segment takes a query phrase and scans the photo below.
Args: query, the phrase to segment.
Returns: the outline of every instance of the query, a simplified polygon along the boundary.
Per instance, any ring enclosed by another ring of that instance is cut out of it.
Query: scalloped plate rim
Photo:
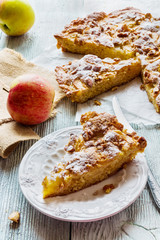
[[[139,191],[137,195],[127,204],[117,211],[114,212],[108,215],[98,217],[94,218],[76,219],[70,217],[70,215],[68,218],[52,215],[54,214],[50,214],[44,210],[32,203],[32,202],[25,193],[25,192],[22,185],[20,180],[22,168],[25,160],[29,153],[33,151],[31,150],[34,149],[35,145],[36,145],[41,141],[50,136],[57,134],[62,131],[68,131],[73,129],[73,131],[77,128],[82,129],[82,126],[80,125],[75,125],[77,126],[73,126],[60,129],[49,134],[45,136],[32,145],[26,153],[22,159],[19,169],[18,179],[21,190],[23,194],[29,203],[36,209],[43,214],[47,216],[55,219],[64,221],[69,222],[89,222],[98,221],[103,219],[108,218],[115,215],[119,213],[130,206],[131,204],[135,202],[138,197],[139,197],[146,185],[148,177],[148,168],[146,160],[143,154],[142,153],[143,157],[144,168],[146,175],[145,174],[145,179],[143,179],[143,184],[139,186]]]

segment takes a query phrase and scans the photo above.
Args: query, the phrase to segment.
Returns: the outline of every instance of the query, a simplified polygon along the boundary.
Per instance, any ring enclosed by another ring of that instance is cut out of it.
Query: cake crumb
[[[105,185],[103,188],[103,191],[107,194],[108,194],[116,187],[112,184],[107,184],[109,185]]]
[[[112,88],[111,91],[114,91],[118,89],[118,87],[116,86]]]
[[[94,100],[94,104],[100,106],[101,104],[101,102],[97,100]]]
[[[9,216],[8,219],[14,222],[18,223],[20,218],[20,213],[17,211],[12,212]]]
[[[144,91],[145,89],[144,84],[141,84],[140,87],[140,89]]]

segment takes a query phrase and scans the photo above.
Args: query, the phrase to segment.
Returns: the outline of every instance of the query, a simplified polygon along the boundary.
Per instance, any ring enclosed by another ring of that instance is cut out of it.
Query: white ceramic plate
[[[94,221],[109,217],[121,211],[133,203],[138,197],[144,188],[147,181],[147,165],[143,154],[138,154],[134,161],[128,165],[126,169],[120,170],[117,174],[102,182],[75,193],[69,194],[65,196],[52,197],[44,200],[42,197],[42,182],[44,177],[50,173],[56,163],[62,160],[64,153],[64,147],[69,139],[70,133],[80,134],[82,130],[81,126],[77,126],[59,130],[46,136],[34,144],[27,152],[22,160],[19,170],[19,181],[23,194],[30,203],[33,206],[41,212],[51,217],[62,220],[69,221],[83,222]],[[110,194],[103,193],[102,189],[104,185],[113,183],[116,187]]]

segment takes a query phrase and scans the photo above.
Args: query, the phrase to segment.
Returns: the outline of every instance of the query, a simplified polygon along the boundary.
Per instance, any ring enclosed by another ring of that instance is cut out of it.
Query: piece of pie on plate
[[[73,20],[70,24],[66,26],[60,34],[56,34],[55,37],[57,40],[57,47],[65,51],[84,54],[94,54],[102,58],[106,58],[106,57],[126,59],[131,58],[137,55],[137,53],[145,55],[147,57],[151,57],[159,54],[160,41],[160,37],[159,33],[160,29],[160,20],[155,18],[149,13],[143,13],[138,9],[130,7],[125,9],[115,11],[107,15],[105,12],[96,12],[91,14],[84,18],[78,18],[77,20]]]
[[[79,136],[72,134],[68,143],[65,148],[66,153],[64,156],[64,161],[57,164],[53,169],[50,175],[45,177],[42,184],[43,186],[43,198],[48,198],[46,197],[65,195],[80,190],[99,182],[107,178],[118,171],[123,165],[132,161],[138,152],[143,152],[146,146],[146,140],[142,137],[140,137],[134,132],[130,134],[124,129],[122,124],[118,122],[115,116],[105,113],[89,112],[81,116],[81,123],[83,126],[83,133]]]
[[[141,69],[141,61],[137,58],[133,58],[126,60],[121,60],[118,58],[113,59],[109,58],[102,59],[94,55],[86,55],[79,60],[74,61],[62,66],[57,66],[55,69],[56,78],[60,86],[67,96],[74,102],[84,102],[89,99],[114,87],[125,83],[140,75]]]
[[[151,61],[150,62],[142,71],[142,78],[144,87],[148,95],[149,100],[152,102],[156,110],[156,111],[160,113],[160,57],[157,58]]]

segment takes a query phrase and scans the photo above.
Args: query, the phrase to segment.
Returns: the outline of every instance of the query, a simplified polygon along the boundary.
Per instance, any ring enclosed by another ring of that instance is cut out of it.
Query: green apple
[[[3,32],[10,36],[17,36],[22,35],[28,31],[31,28],[34,23],[35,19],[35,15],[33,9],[29,3],[28,0],[0,0],[0,27]]]
[[[41,77],[37,75],[30,74],[26,74],[20,76],[14,80],[12,81],[7,101],[7,108],[10,114],[14,120],[23,124],[28,125],[34,125],[43,122],[49,118],[51,114],[53,106],[53,102],[55,94],[54,88],[48,81]]]

